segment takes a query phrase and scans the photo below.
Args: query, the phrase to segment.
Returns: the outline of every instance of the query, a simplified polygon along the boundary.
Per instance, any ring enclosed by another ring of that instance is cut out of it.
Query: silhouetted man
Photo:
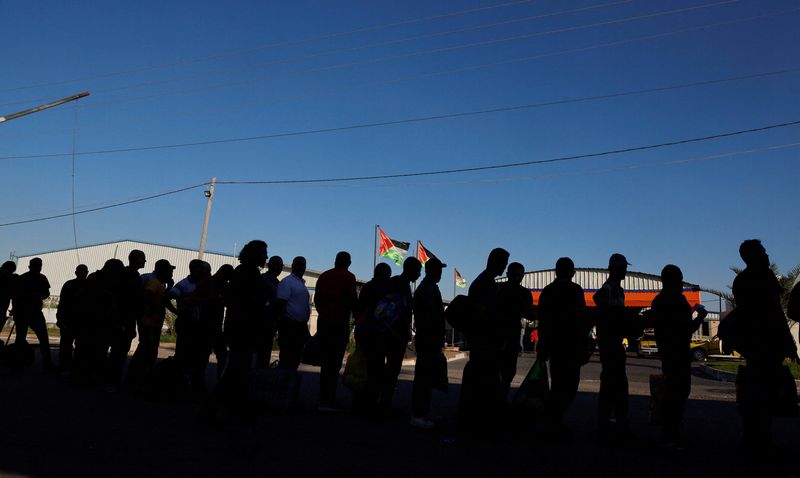
[[[166,259],[160,259],[156,261],[153,273],[148,275],[149,279],[144,284],[144,300],[143,315],[139,323],[139,343],[131,361],[128,372],[128,380],[137,385],[143,385],[148,377],[151,369],[157,360],[161,334],[165,318],[168,303],[167,292],[173,282],[173,272],[175,268]]]
[[[685,437],[682,432],[682,421],[691,386],[691,336],[700,327],[707,313],[704,308],[699,308],[697,318],[692,320],[692,309],[683,293],[683,277],[681,269],[671,264],[664,267],[661,273],[662,290],[653,301],[650,310],[645,316],[652,321],[665,383],[662,418],[663,435],[666,447],[679,449],[685,447]]]
[[[251,367],[257,344],[257,335],[259,328],[259,322],[263,320],[266,297],[266,290],[260,272],[260,268],[264,267],[268,258],[267,243],[260,240],[254,240],[247,243],[240,252],[238,258],[240,263],[234,270],[225,295],[227,308],[224,329],[230,348],[230,353],[227,371],[232,374],[244,376]]]
[[[135,249],[128,254],[128,265],[123,269],[118,297],[119,306],[118,313],[112,318],[113,322],[110,339],[110,350],[107,362],[107,367],[105,380],[107,383],[105,389],[109,391],[116,391],[121,383],[124,366],[131,348],[132,341],[136,336],[136,327],[144,312],[144,288],[140,280],[139,270],[145,266],[146,261],[145,252]]]
[[[385,263],[380,263],[375,266],[373,278],[361,288],[354,314],[355,329],[354,336],[357,348],[368,350],[374,346],[369,343],[377,338],[377,334],[372,333],[371,330],[375,309],[391,276],[391,267]],[[370,393],[364,390],[353,393],[353,408],[356,413],[368,413],[375,404],[371,402]]]
[[[351,257],[349,253],[342,251],[336,254],[334,267],[322,273],[316,283],[314,302],[318,314],[317,325],[317,336],[320,343],[322,359],[320,378],[320,394],[319,411],[336,411],[340,409],[336,403],[336,392],[339,374],[346,348],[350,338],[350,320],[357,301],[356,278],[348,269],[351,263]]]
[[[775,275],[770,268],[769,256],[759,240],[745,240],[738,250],[747,267],[735,277],[732,288],[739,320],[737,328],[740,336],[737,341],[743,345],[739,351],[746,359],[746,370],[737,377],[739,392],[737,396],[738,408],[742,417],[744,446],[757,453],[768,451],[774,447],[771,435],[771,404],[776,390],[780,389],[783,361],[788,357],[800,363],[797,353],[797,347],[791,334],[781,304],[782,289]]]
[[[16,269],[16,264],[12,261],[5,261],[0,268],[0,331],[4,328],[6,323],[8,310],[15,293],[18,277],[15,273]]]
[[[533,297],[530,290],[521,285],[524,275],[524,266],[517,262],[507,265],[507,281],[500,284],[498,288],[497,303],[498,307],[497,322],[498,341],[499,347],[498,353],[499,369],[502,381],[500,392],[500,397],[503,401],[507,400],[508,392],[517,369],[517,360],[520,352],[519,341],[521,319],[533,320]]]
[[[437,369],[437,362],[440,358],[444,346],[445,334],[445,322],[443,302],[438,284],[442,276],[442,269],[447,266],[435,257],[429,259],[425,265],[425,276],[414,293],[413,302],[415,333],[414,341],[416,354],[416,360],[412,393],[412,411],[411,426],[424,429],[434,428],[435,424],[429,417],[432,390],[438,379],[437,374],[443,372]]]
[[[625,308],[625,297],[622,285],[629,264],[622,254],[615,253],[610,256],[608,269],[610,275],[603,285],[593,296],[597,309],[597,339],[600,352],[601,369],[600,388],[598,399],[598,424],[600,437],[607,437],[611,431],[611,422],[612,414],[616,421],[614,432],[618,438],[627,439],[631,437],[628,418],[628,384],[626,370],[626,351],[622,342],[626,335],[628,323],[628,313]]]
[[[273,256],[268,259],[267,270],[262,276],[264,282],[266,298],[264,320],[260,322],[260,327],[258,332],[259,338],[259,343],[257,347],[256,367],[263,368],[270,366],[271,356],[279,315],[279,308],[277,302],[277,288],[280,281],[278,276],[283,272],[284,264],[283,259],[279,256]]]
[[[573,261],[567,257],[562,257],[555,263],[556,279],[542,290],[539,300],[539,339],[537,359],[548,360],[550,365],[551,389],[546,414],[549,433],[555,434],[570,433],[562,426],[563,415],[576,396],[580,380],[580,368],[589,359],[588,326],[584,313],[586,306],[583,288],[572,281],[575,273]]]
[[[479,274],[469,288],[468,296],[474,309],[472,323],[467,333],[467,339],[470,346],[469,360],[463,372],[462,387],[459,403],[459,425],[473,431],[479,431],[495,425],[504,403],[499,399],[502,388],[499,366],[499,351],[497,315],[498,311],[497,297],[499,286],[494,279],[503,273],[508,263],[510,254],[502,248],[496,248],[491,251],[488,257],[486,269]]]
[[[277,289],[277,299],[281,311],[278,340],[280,349],[279,358],[279,369],[296,371],[301,361],[304,347],[309,337],[308,322],[310,318],[310,296],[303,277],[306,270],[306,258],[299,256],[293,259],[291,273],[280,282]]]
[[[88,282],[88,266],[81,264],[76,267],[75,274],[76,278],[68,281],[63,285],[60,293],[57,311],[57,325],[60,330],[59,357],[59,367],[62,372],[70,370],[73,362],[73,348],[80,329],[86,326],[87,315],[89,311]]]
[[[45,319],[42,311],[43,303],[49,296],[50,285],[48,279],[41,273],[43,261],[39,258],[32,258],[29,263],[29,270],[21,275],[18,280],[17,297],[14,302],[14,317],[17,325],[16,342],[26,342],[28,327],[34,331],[39,341],[45,373],[51,373],[55,371],[50,352],[49,339]]]
[[[176,330],[176,350],[175,355],[184,376],[185,385],[191,385],[193,392],[203,394],[205,390],[202,377],[198,376],[200,356],[203,345],[203,333],[200,319],[202,302],[196,291],[199,283],[210,276],[210,264],[198,259],[192,259],[189,264],[189,275],[177,283],[167,293],[168,300],[174,299],[177,305]]]
[[[217,365],[217,379],[221,377],[227,361],[227,346],[223,333],[224,309],[223,294],[235,269],[229,264],[223,264],[214,275],[205,279],[198,284],[197,293],[201,301],[201,312],[200,319],[204,336],[203,341],[204,347],[198,365],[203,371],[198,373],[198,377],[204,379],[210,355],[213,350],[216,357]]]
[[[386,416],[392,415],[392,399],[410,335],[413,300],[410,284],[420,278],[422,266],[416,258],[410,257],[404,260],[402,273],[389,279],[377,303],[372,317],[368,318],[367,359],[368,365],[367,402],[369,407],[373,407],[377,404],[377,413]]]

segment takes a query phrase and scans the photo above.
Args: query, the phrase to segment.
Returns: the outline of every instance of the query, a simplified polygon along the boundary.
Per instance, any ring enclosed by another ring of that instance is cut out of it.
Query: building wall
[[[140,273],[152,272],[156,260],[165,259],[175,266],[174,277],[176,282],[189,275],[188,265],[191,260],[197,258],[198,250],[127,240],[88,246],[72,249],[17,256],[17,272],[21,274],[28,270],[28,262],[35,257],[41,258],[43,263],[42,273],[48,278],[51,286],[51,297],[57,297],[66,281],[73,279],[76,266],[84,263],[89,269],[90,273],[100,269],[108,259],[121,259],[126,265],[128,254],[135,249],[143,250],[147,261]],[[238,266],[238,259],[231,255],[209,252],[204,252],[203,260],[210,264],[214,272],[225,264]],[[320,272],[315,270],[307,270],[304,276],[311,298],[312,310],[310,322],[311,334],[315,333],[317,313],[313,305],[313,295]],[[47,323],[56,323],[55,310],[46,308],[44,312]],[[281,279],[290,273],[288,265],[280,276]]]

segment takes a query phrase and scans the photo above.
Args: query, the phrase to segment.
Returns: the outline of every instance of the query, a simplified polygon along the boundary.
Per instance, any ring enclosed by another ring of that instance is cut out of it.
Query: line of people
[[[310,296],[303,278],[307,262],[301,255],[292,259],[291,274],[279,280],[284,265],[280,256],[269,257],[265,241],[254,240],[241,249],[238,267],[223,266],[213,275],[208,262],[191,260],[189,276],[174,284],[172,264],[161,258],[151,273],[139,275],[146,262],[143,251],[131,251],[127,267],[118,259],[107,260],[102,269],[91,274],[82,264],[62,289],[57,317],[62,336],[58,364],[81,384],[100,383],[111,392],[123,385],[123,369],[138,328],[139,343],[128,366],[127,382],[136,389],[147,385],[155,363],[167,309],[176,314],[176,362],[182,386],[192,396],[206,396],[205,376],[211,352],[217,356],[218,383],[210,402],[245,402],[250,369],[269,367],[275,335],[279,346],[278,369],[296,371],[309,338]],[[587,308],[583,289],[572,281],[576,266],[567,256],[556,261],[556,279],[543,290],[535,307],[530,291],[521,285],[525,266],[509,262],[510,254],[501,248],[490,251],[486,267],[469,287],[469,319],[464,329],[470,348],[459,399],[459,425],[468,431],[491,432],[507,415],[509,390],[517,369],[520,319],[539,321],[538,360],[550,362],[551,391],[545,414],[546,434],[555,438],[570,436],[562,418],[577,394],[581,368],[591,356],[590,329],[595,328],[602,369],[598,399],[598,430],[601,438],[631,439],[628,415],[628,387],[623,339],[639,337],[641,328],[654,327],[666,383],[663,417],[663,435],[668,446],[685,447],[682,420],[691,385],[690,337],[706,316],[702,307],[693,312],[682,292],[683,278],[680,268],[668,264],[661,273],[663,289],[643,316],[626,307],[622,284],[629,264],[621,253],[609,257],[608,278],[593,297],[596,308]],[[410,425],[421,428],[434,428],[430,413],[433,389],[447,389],[447,364],[444,356],[446,312],[438,285],[446,264],[433,257],[424,264],[425,276],[413,292],[412,285],[422,276],[423,265],[413,256],[404,261],[402,273],[392,278],[388,264],[379,264],[359,295],[348,252],[337,253],[333,267],[318,278],[313,301],[318,312],[317,335],[321,363],[319,410],[326,413],[343,409],[336,401],[339,374],[354,325],[356,347],[366,355],[366,385],[353,394],[354,412],[381,417],[404,414],[391,405],[406,349],[413,336],[416,354]],[[744,241],[739,252],[747,266],[732,285],[741,324],[732,340],[740,344],[753,380],[740,385],[758,390],[743,396],[740,406],[746,443],[759,447],[769,442],[769,397],[763,396],[785,357],[800,361],[780,304],[781,292],[760,241]],[[42,310],[50,288],[39,258],[30,260],[29,271],[16,278],[12,262],[0,267],[0,308],[13,300],[18,342],[24,342],[29,327],[38,335],[45,373],[54,372]],[[505,271],[507,281],[496,281]]]

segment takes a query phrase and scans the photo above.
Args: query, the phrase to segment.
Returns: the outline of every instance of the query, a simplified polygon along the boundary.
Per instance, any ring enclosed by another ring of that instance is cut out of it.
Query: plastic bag
[[[516,393],[513,399],[512,404],[526,413],[537,414],[543,413],[547,406],[549,395],[549,380],[547,366],[545,361],[537,359],[523,381]]]
[[[358,393],[365,391],[367,383],[367,359],[365,351],[361,348],[357,348],[347,359],[342,379],[343,384],[352,391]]]

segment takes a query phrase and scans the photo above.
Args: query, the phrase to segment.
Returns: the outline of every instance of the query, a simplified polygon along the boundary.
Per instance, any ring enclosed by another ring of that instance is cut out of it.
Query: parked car
[[[690,348],[692,359],[696,361],[704,361],[710,355],[714,355],[721,354],[719,337],[715,336],[710,339],[692,339]],[[658,356],[658,348],[656,343],[655,336],[651,333],[646,333],[638,340],[638,356]]]

